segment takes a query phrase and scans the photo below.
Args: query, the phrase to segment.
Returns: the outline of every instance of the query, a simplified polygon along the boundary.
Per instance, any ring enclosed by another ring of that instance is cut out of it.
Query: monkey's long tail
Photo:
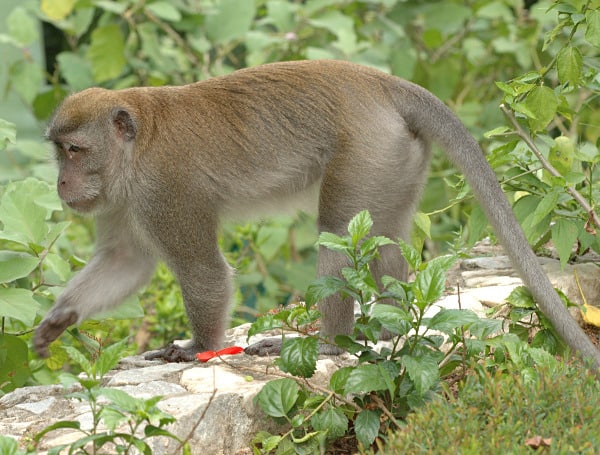
[[[530,290],[542,312],[551,322],[557,332],[570,347],[592,361],[595,373],[599,375],[600,363],[600,352],[573,318],[556,292],[539,264],[513,211],[478,143],[452,111],[433,95],[421,87],[406,81],[401,81],[400,94],[396,104],[400,113],[413,131],[444,149],[451,162],[462,171],[512,262],[525,284]]]

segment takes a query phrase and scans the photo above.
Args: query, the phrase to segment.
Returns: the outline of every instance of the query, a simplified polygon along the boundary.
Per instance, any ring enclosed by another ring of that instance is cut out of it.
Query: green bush
[[[600,384],[596,377],[580,365],[557,363],[553,366],[538,367],[529,375],[522,375],[518,368],[504,374],[484,373],[477,377],[471,376],[454,396],[439,397],[408,416],[401,430],[390,435],[382,453],[439,454],[459,453],[465,455],[494,454],[529,454],[538,449],[540,453],[562,454],[566,453],[597,454],[600,447],[600,412]]]

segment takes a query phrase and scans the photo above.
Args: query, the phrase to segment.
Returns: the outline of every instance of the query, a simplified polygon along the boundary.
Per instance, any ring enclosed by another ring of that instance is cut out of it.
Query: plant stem
[[[504,104],[500,104],[500,108],[515,128],[515,133],[524,141],[540,162],[544,168],[552,175],[556,177],[563,177],[542,154],[534,142],[532,138],[521,126],[514,115],[512,111],[507,108]],[[566,190],[584,209],[588,214],[589,218],[597,228],[600,228],[600,219],[588,202],[573,186],[566,186]]]

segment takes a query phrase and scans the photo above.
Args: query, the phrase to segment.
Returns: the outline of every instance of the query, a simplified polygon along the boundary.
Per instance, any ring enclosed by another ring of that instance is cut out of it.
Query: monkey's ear
[[[124,140],[129,141],[135,139],[137,132],[137,126],[135,121],[131,115],[126,109],[122,108],[117,108],[113,113],[113,122],[115,127],[120,135]]]

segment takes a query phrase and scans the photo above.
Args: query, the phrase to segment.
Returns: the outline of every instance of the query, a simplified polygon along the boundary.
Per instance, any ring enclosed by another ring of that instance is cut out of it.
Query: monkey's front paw
[[[171,343],[163,349],[148,353],[143,357],[147,360],[163,360],[167,362],[188,362],[196,360],[195,354],[199,351],[195,348],[187,348]]]
[[[62,312],[50,313],[41,323],[36,330],[33,342],[34,349],[41,358],[49,357],[48,348],[49,344],[60,336],[64,331],[68,327],[76,322],[78,318],[76,311],[69,311],[67,312]]]

